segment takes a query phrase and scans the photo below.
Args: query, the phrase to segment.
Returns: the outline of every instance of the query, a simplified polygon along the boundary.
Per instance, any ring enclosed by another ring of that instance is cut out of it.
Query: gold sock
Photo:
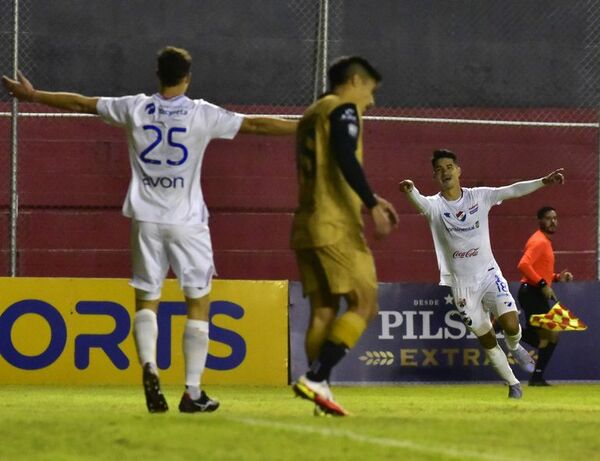
[[[367,325],[366,321],[360,316],[354,312],[350,311],[349,310],[335,320],[328,338],[332,342],[338,344],[343,344],[349,348],[353,348],[360,338]]]

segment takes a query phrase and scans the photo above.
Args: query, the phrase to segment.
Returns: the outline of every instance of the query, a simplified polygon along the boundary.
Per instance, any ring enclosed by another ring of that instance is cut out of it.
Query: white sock
[[[194,401],[200,397],[200,386],[201,376],[205,367],[208,352],[209,334],[209,323],[206,321],[189,319],[186,321],[183,338],[183,348],[185,363],[185,381],[187,392]]]
[[[510,385],[518,384],[519,382],[516,378],[510,366],[506,355],[499,345],[497,344],[494,348],[490,349],[484,349],[493,367],[500,377],[504,380]]]
[[[508,336],[505,331],[505,343],[507,346],[509,350],[513,351],[517,349],[518,349],[522,334],[521,326],[519,324],[519,330],[517,334],[513,336]]]
[[[141,309],[135,313],[134,322],[134,335],[139,361],[143,367],[146,363],[151,363],[151,367],[155,372],[157,371],[156,360],[156,354],[158,330],[157,319],[156,313],[149,309]]]

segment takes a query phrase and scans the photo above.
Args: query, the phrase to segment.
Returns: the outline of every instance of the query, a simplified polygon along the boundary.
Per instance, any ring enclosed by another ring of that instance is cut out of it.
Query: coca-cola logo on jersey
[[[461,259],[473,257],[478,255],[478,252],[479,248],[471,248],[471,249],[464,251],[456,251],[452,254],[454,259],[460,258]]]

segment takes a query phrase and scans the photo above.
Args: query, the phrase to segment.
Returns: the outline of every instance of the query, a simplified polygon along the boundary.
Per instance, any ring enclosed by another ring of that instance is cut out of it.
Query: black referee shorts
[[[524,312],[527,326],[529,326],[529,319],[531,315],[538,314],[542,314],[548,312],[550,308],[548,300],[543,294],[540,288],[526,283],[522,283],[518,292],[518,300],[521,307]]]

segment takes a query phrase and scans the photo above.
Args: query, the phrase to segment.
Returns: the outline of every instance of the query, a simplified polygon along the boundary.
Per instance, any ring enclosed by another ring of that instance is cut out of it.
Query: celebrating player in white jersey
[[[521,385],[512,372],[505,354],[498,344],[490,318],[491,313],[505,332],[505,342],[513,357],[522,368],[529,372],[533,371],[534,362],[525,349],[520,345],[521,333],[516,304],[508,289],[508,285],[492,253],[489,234],[488,214],[492,206],[499,204],[504,200],[520,197],[529,194],[546,185],[565,182],[561,168],[540,179],[525,181],[502,187],[461,188],[460,183],[461,169],[454,153],[448,150],[438,150],[433,153],[432,163],[434,175],[440,186],[441,192],[433,196],[422,196],[411,180],[405,179],[399,183],[399,187],[414,207],[427,218],[433,237],[440,275],[440,285],[451,286],[456,307],[463,321],[478,338],[495,370],[509,385],[509,398],[522,398]]]
[[[187,307],[187,318],[183,340],[186,386],[178,410],[186,413],[215,411],[220,403],[208,397],[200,387],[200,379],[204,369],[208,351],[209,309],[209,295],[214,268],[213,255],[208,225],[208,214],[200,186],[201,163],[208,143],[215,138],[233,139],[238,132],[274,135],[295,134],[297,122],[268,117],[248,117],[228,111],[202,100],[192,100],[185,95],[191,79],[191,56],[186,50],[168,46],[157,54],[159,92],[151,96],[141,94],[116,98],[82,96],[78,94],[38,91],[20,72],[17,81],[3,76],[2,81],[7,90],[19,100],[39,103],[74,112],[97,114],[105,121],[125,129],[128,137],[129,157],[132,174],[123,209],[124,215],[132,219],[132,252],[133,276],[131,284],[135,289],[136,306],[134,333],[139,360],[143,368],[143,382],[148,410],[152,412],[168,411],[168,405],[160,389],[156,362],[157,312],[163,283],[170,265],[176,275],[185,295]]]

